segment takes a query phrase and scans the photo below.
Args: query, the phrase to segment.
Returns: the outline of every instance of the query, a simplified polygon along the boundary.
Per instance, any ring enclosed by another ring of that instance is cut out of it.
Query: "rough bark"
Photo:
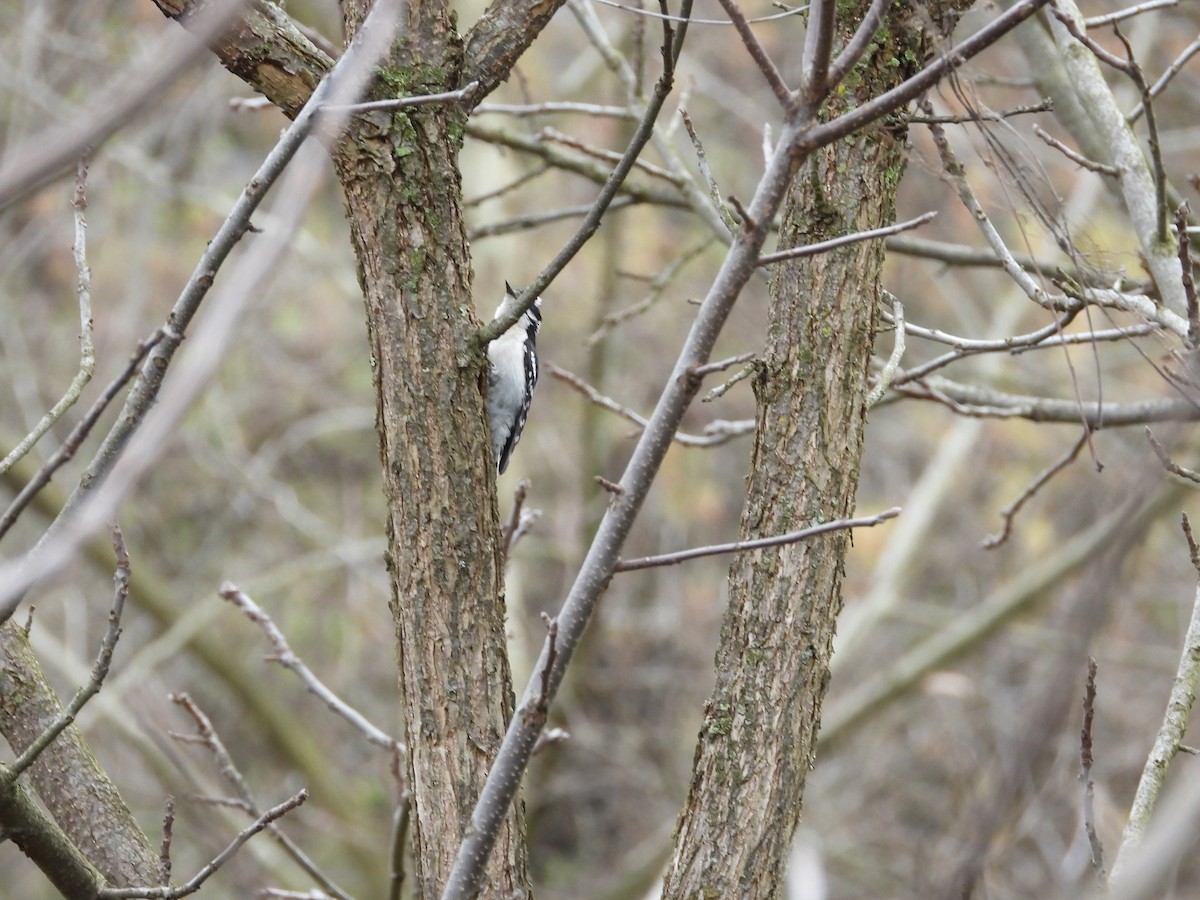
[[[76,728],[71,725],[38,756],[27,775],[56,825],[111,885],[125,887],[158,884],[159,875],[158,851],[150,843]],[[5,738],[17,755],[38,738],[63,710],[59,700],[41,672],[23,629],[11,620],[0,626],[0,716]],[[79,862],[45,834],[34,819],[25,820],[22,840],[14,839],[44,870],[46,866],[36,854],[48,851],[51,868],[62,866],[64,877],[86,884],[84,868],[73,874]],[[31,810],[28,798],[19,786],[8,793],[1,803],[6,813],[17,815]],[[6,828],[13,820],[5,819]]]
[[[677,827],[675,852],[665,882],[664,897],[774,897],[780,893],[789,846],[799,818],[807,774],[813,766],[836,617],[842,606],[840,588],[848,536],[843,531],[817,540],[736,556],[729,574],[729,600],[716,661],[716,681],[699,735],[689,796]],[[740,528],[743,539],[768,536],[852,514],[862,450],[869,363],[874,339],[883,251],[878,241],[779,266],[773,273],[767,341],[755,387],[758,409],[750,483]],[[802,245],[885,224],[893,220],[895,191],[904,167],[904,133],[881,122],[815,154],[802,168],[790,190],[781,225],[779,247]],[[874,52],[851,73],[837,102],[851,107],[892,87],[917,70],[928,53],[922,30],[893,18],[880,30]],[[839,23],[839,41],[845,41],[867,5],[859,2]],[[965,5],[956,1],[932,10],[940,18]]]
[[[425,108],[394,116],[379,116],[359,125],[336,159],[360,270],[377,394],[381,457],[388,508],[389,566],[408,746],[408,771],[415,813],[412,823],[416,883],[421,897],[438,896],[514,705],[505,643],[502,567],[497,537],[499,526],[483,408],[483,359],[472,354],[470,340],[479,324],[471,313],[471,269],[462,214],[457,155],[465,113]],[[383,97],[454,89],[456,67],[444,65],[458,50],[456,36],[436,27],[410,41],[411,59],[385,68]],[[486,896],[527,895],[522,809],[517,808],[509,820],[489,869]]]

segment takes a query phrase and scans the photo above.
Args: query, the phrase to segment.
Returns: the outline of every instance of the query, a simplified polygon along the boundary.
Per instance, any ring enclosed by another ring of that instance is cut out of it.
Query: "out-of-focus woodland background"
[[[945,888],[983,818],[999,816],[986,867],[987,897],[1046,897],[1091,883],[1078,774],[1083,671],[1054,669],[1052,649],[1083,635],[1099,665],[1094,771],[1099,837],[1114,850],[1140,770],[1162,714],[1197,584],[1178,516],[1198,508],[1157,462],[1141,426],[1103,431],[1016,514],[1006,543],[983,550],[1008,505],[1080,438],[1080,426],[961,416],[944,404],[890,396],[871,411],[858,510],[903,506],[901,519],[855,534],[821,752],[809,783],[798,853],[818,855],[832,897],[918,897]],[[260,630],[216,594],[231,579],[263,605],[313,671],[384,730],[399,731],[370,361],[354,264],[337,185],[330,173],[287,260],[227,348],[218,381],[203,396],[119,518],[133,559],[133,591],[111,677],[78,721],[146,831],[157,835],[165,796],[176,796],[175,871],[190,873],[246,824],[244,814],[199,799],[229,794],[209,754],[169,736],[192,727],[168,695],[185,690],[203,707],[264,805],[307,784],[314,800],[281,824],[333,877],[362,898],[381,895],[395,795],[389,760],[263,655],[271,651]],[[536,757],[525,792],[538,895],[549,898],[642,897],[666,859],[712,677],[727,557],[615,577],[551,718],[571,739]],[[83,408],[160,322],[211,236],[286,120],[276,110],[231,109],[245,85],[208,59],[96,152],[86,190],[97,370]],[[711,229],[686,209],[640,204],[613,208],[598,235],[545,295],[541,359],[575,373],[627,408],[648,415],[723,252]],[[503,516],[522,477],[541,516],[509,566],[510,643],[516,684],[523,685],[544,633],[538,614],[556,610],[606,501],[592,477],[618,473],[636,427],[544,372],[525,435],[499,488]],[[635,123],[616,115],[491,113],[484,105],[462,151],[478,310],[487,319],[508,282],[528,284],[574,229],[573,217],[520,228],[518,220],[590,203],[597,186],[501,139],[588,160],[554,133],[619,152]],[[0,212],[0,452],[12,448],[57,398],[79,366],[69,177]],[[106,99],[97,89],[172,26],[150,3],[31,1],[0,4],[0,150]],[[1005,172],[975,126],[946,126],[974,187],[1015,250],[1070,268],[1014,181],[1021,178],[1103,271],[1144,279],[1124,212],[1102,181],[1032,135],[1033,122],[1069,141],[1048,111],[988,126],[1022,168]],[[678,82],[723,193],[747,198],[762,171],[763,123],[778,121],[774,102],[728,27],[693,26]],[[1121,401],[1173,395],[1159,373],[1170,342],[1153,334],[1138,339],[963,359],[941,374],[1013,393]],[[624,554],[627,558],[735,538],[752,440],[748,434],[708,448],[674,447]],[[1052,321],[998,270],[923,259],[890,251],[884,280],[915,324],[977,339],[1027,333]],[[112,551],[100,537],[87,558],[35,592],[31,641],[63,694],[85,680],[107,619]],[[565,7],[488,105],[568,101],[621,107],[626,94]],[[946,180],[926,127],[914,124],[898,219],[937,210],[919,238],[982,247],[976,227]],[[1175,186],[1200,169],[1200,64],[1189,62],[1156,102],[1164,164]],[[964,68],[961,81],[977,106],[1000,110],[1040,101],[1028,59],[1011,37]],[[1137,17],[1123,26],[1151,81],[1198,35],[1200,8],[1187,2]],[[270,839],[256,838],[205,890],[215,896],[248,896],[260,886],[309,884]],[[759,278],[743,293],[715,357],[761,347],[767,289]],[[85,447],[0,547],[12,559],[33,544],[88,456]],[[656,26],[629,12],[597,5],[595,15],[636,69],[638,30],[649,30],[648,78],[657,73]],[[52,896],[52,890],[9,842],[0,842],[0,893],[13,899]],[[688,414],[687,430],[754,418],[749,380]],[[695,155],[678,115],[665,116],[646,161],[695,173]],[[949,652],[898,675],[895,663],[1006,600],[1010,605]],[[798,65],[800,21],[786,18],[755,27],[791,77]],[[73,411],[0,486],[3,502],[67,434]],[[1182,466],[1200,462],[1190,424],[1154,427]],[[335,38],[334,3],[291,1],[290,15]],[[910,336],[903,366],[932,358],[946,348]],[[1137,320],[1094,312],[1069,330],[1105,329]],[[1155,497],[1151,510],[1114,529],[1131,496]],[[1200,870],[1180,871],[1178,897],[1200,890]],[[963,111],[946,87],[932,95],[939,114]],[[643,171],[634,182],[671,194],[671,181]],[[1118,0],[1087,0],[1088,17],[1119,9]],[[1127,81],[1116,93],[1126,110],[1138,101]],[[973,11],[959,31],[980,25],[991,12]],[[745,4],[751,17],[779,11],[765,3]],[[886,359],[894,336],[882,333],[877,351]],[[483,7],[460,3],[464,22]],[[1172,779],[1196,765],[1181,757]],[[1118,52],[1110,31],[1094,37]]]

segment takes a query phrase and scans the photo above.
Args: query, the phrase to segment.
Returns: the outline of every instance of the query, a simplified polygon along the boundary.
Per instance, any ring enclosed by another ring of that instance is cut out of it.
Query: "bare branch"
[[[649,425],[650,420],[601,393],[578,376],[550,362],[543,362],[542,366],[552,376],[567,384],[594,404],[617,414],[644,429]],[[697,435],[677,431],[671,439],[684,446],[701,447],[712,447],[725,443],[729,440],[752,429],[752,422],[750,428],[722,429],[713,434]]]
[[[1107,14],[1093,17],[1084,20],[1085,27],[1090,28],[1099,27],[1133,17],[1147,11],[1176,6],[1180,0],[1146,0],[1148,1]]]
[[[128,594],[130,571],[129,557],[120,528],[114,525],[112,529],[112,541],[116,559],[113,602],[109,614],[109,622],[88,682],[79,688],[72,699],[57,717],[35,740],[31,742],[9,766],[0,770],[0,790],[7,791],[15,782],[74,720],[85,704],[99,692],[108,673],[113,653],[121,633],[120,621]]]
[[[264,610],[234,584],[225,581],[219,592],[221,597],[241,610],[249,619],[260,627],[275,649],[275,653],[266,657],[268,661],[277,662],[297,675],[310,693],[314,694],[334,712],[355,727],[369,742],[392,752],[405,752],[403,745],[374,725],[364,716],[340,698],[322,682],[292,650],[286,638]]]
[[[1080,166],[1103,175],[1118,177],[1121,172],[1117,167],[1089,159],[1049,134],[1035,123],[1032,127],[1033,133],[1050,146],[1056,149],[1069,159]]]
[[[1054,105],[1052,99],[1045,98],[1037,103],[1018,106],[998,111],[986,110],[970,112],[962,115],[909,115],[901,120],[908,124],[958,124],[1002,121],[1009,118],[1021,115],[1053,111]]]
[[[940,402],[962,415],[972,417],[1021,418],[1039,422],[1055,422],[1065,424],[1083,424],[1094,430],[1163,421],[1195,421],[1200,419],[1200,410],[1195,403],[1185,398],[1168,398],[1124,403],[1085,401],[1081,404],[1077,401],[1009,393],[955,382],[936,376],[912,383],[898,385],[898,375],[892,390],[909,397]]]
[[[1149,427],[1145,429],[1150,444],[1160,462],[1167,471],[1179,477],[1196,484],[1200,484],[1200,473],[1180,466],[1171,459]]]
[[[795,98],[769,55],[758,40],[745,16],[734,0],[720,0],[722,6],[740,37],[744,46],[764,77],[783,110],[787,111],[795,104]],[[810,6],[810,22],[809,29],[811,33],[813,9],[822,4],[830,5],[829,0],[815,0]],[[826,50],[826,63],[828,56],[828,50]]]
[[[1200,679],[1200,586],[1198,586],[1190,620],[1184,639],[1182,651],[1163,719],[1144,767],[1113,867],[1110,881],[1117,888],[1142,843],[1172,762],[1182,743]],[[1181,520],[1190,545],[1194,545],[1188,520],[1185,514]]]
[[[122,412],[57,518],[25,560],[15,564],[0,564],[0,622],[10,618],[31,584],[67,560],[74,545],[110,515],[110,511],[156,457],[206,378],[214,371],[219,357],[211,348],[221,348],[251,296],[288,247],[290,235],[317,186],[319,150],[313,149],[312,162],[297,174],[298,183],[280,199],[285,227],[264,237],[257,253],[243,258],[224,289],[224,315],[212,315],[204,326],[211,341],[197,341],[192,358],[192,377],[177,379],[166,393],[172,402],[158,402],[164,375],[216,273],[250,225],[250,216],[312,131],[322,103],[349,102],[360,96],[378,56],[388,47],[397,15],[397,2],[377,2],[369,14],[377,28],[363,29],[268,155],[208,247],[168,317],[163,339],[153,349],[128,395]],[[121,465],[117,464],[136,433],[141,452],[128,454]],[[334,113],[322,123],[328,129],[335,127]]]
[[[80,363],[79,370],[63,395],[19,444],[0,461],[0,475],[10,470],[74,404],[94,374],[95,364],[91,302],[91,274],[86,255],[86,221],[84,215],[87,206],[86,185],[89,157],[85,155],[78,161],[72,206],[74,211],[74,233],[73,256],[77,272],[77,290],[80,324]],[[3,520],[0,520],[0,537],[4,532]]]
[[[1193,271],[1193,265],[1190,253],[1190,241],[1188,227],[1188,217],[1189,207],[1186,199],[1176,211],[1175,218],[1176,238],[1178,245],[1178,254],[1181,266],[1183,287],[1186,299],[1186,307],[1188,323],[1188,345],[1196,349],[1200,340],[1200,305],[1197,300],[1197,294]]]
[[[1003,525],[1001,531],[986,538],[981,545],[984,549],[993,549],[1006,542],[1011,533],[1013,521],[1018,511],[1047,483],[1058,473],[1071,464],[1077,457],[1081,449],[1088,443],[1089,433],[1086,427],[1073,446],[1057,460],[1041,472],[1025,490],[1008,506],[1002,511]]]
[[[598,195],[591,210],[575,234],[560,250],[545,268],[522,293],[520,302],[514,304],[506,313],[481,328],[475,339],[481,348],[509,329],[531,306],[596,231],[606,210],[652,136],[657,118],[673,86],[675,69],[687,31],[686,22],[676,32],[665,22],[662,48],[663,70],[645,112],[625,152]],[[684,0],[681,10],[683,17],[690,15],[692,0]]]
[[[762,256],[758,261],[758,265],[765,266],[786,260],[815,255],[845,246],[882,237],[886,237],[917,228],[927,223],[937,216],[937,211],[930,211],[912,219],[876,229],[872,229],[804,246],[791,248]]]
[[[873,0],[863,19],[850,40],[831,65],[827,78],[827,89],[831,90],[841,83],[853,67],[860,61],[871,45],[880,26],[888,5],[887,0]]]
[[[874,516],[835,520],[784,534],[763,538],[715,545],[628,560],[619,560],[614,567],[613,572],[624,572],[676,564],[702,557],[747,551],[790,544],[835,531],[864,527],[871,527],[898,516],[902,510],[898,507],[894,507]]]
[[[50,483],[54,473],[74,456],[98,420],[123,387],[133,378],[142,362],[153,347],[166,335],[161,327],[146,340],[140,342],[124,369],[109,383],[81,421],[75,426],[61,445],[30,480],[21,489],[0,518],[0,539],[5,535],[41,489]]]
[[[866,401],[866,405],[869,410],[882,399],[895,377],[906,348],[905,333],[904,308],[901,302],[893,296],[891,320],[894,327],[894,343],[893,350],[880,372],[876,384],[870,389]]]
[[[1181,71],[1183,67],[1200,49],[1200,36],[1182,51],[1158,80],[1148,89],[1148,96],[1152,99],[1158,96],[1175,76]],[[1146,108],[1144,99],[1128,115],[1127,120],[1132,124],[1142,115]]]
[[[830,81],[830,64],[833,36],[836,21],[836,4],[831,0],[810,0],[803,56],[800,92],[805,102],[814,105],[826,97],[836,82]],[[873,3],[867,14],[868,20],[876,11],[877,3]]]
[[[1091,776],[1093,761],[1093,726],[1095,710],[1097,664],[1094,658],[1089,657],[1083,709],[1084,715],[1081,737],[1081,769],[1080,778],[1084,785],[1083,817],[1085,832],[1088,838],[1092,865],[1099,887],[1103,889],[1107,879],[1104,867],[1103,848],[1096,828],[1094,802],[1094,783]]]
[[[251,838],[269,826],[284,815],[303,804],[309,797],[307,789],[301,789],[298,793],[278,805],[267,810],[250,825],[237,835],[229,845],[202,868],[186,883],[174,888],[167,886],[120,888],[105,888],[96,895],[100,900],[131,900],[138,897],[147,900],[174,900],[197,892],[205,881],[236,853]]]
[[[185,709],[196,725],[197,733],[193,735],[170,732],[171,737],[181,742],[198,744],[205,747],[212,755],[222,776],[236,792],[236,798],[222,798],[204,797],[196,798],[201,802],[240,809],[249,815],[259,817],[259,821],[271,812],[263,813],[253,793],[208,717],[187,693],[180,692],[169,695],[171,700]],[[319,884],[338,900],[350,900],[349,895],[328,877],[295,842],[273,825],[271,818],[258,829],[267,828],[272,836],[292,859]]]

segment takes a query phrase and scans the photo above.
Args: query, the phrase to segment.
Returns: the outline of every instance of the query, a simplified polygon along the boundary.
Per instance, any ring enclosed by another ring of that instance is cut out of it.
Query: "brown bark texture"
[[[153,885],[159,882],[159,852],[150,843],[77,729],[70,725],[38,757],[26,774],[53,820],[71,842],[114,887]],[[62,712],[62,705],[42,673],[23,629],[11,620],[0,627],[0,719],[7,742],[18,755],[44,732]],[[4,805],[16,814],[27,801],[14,794],[4,799]],[[60,861],[64,872],[78,862],[65,853]],[[30,847],[31,854],[54,847],[49,844],[45,847]],[[19,846],[26,847],[17,836],[13,837]]]
[[[688,801],[680,816],[664,898],[771,897],[780,895],[789,846],[799,819],[807,774],[814,764],[822,701],[828,686],[831,645],[842,600],[840,591],[848,533],[839,532],[810,541],[738,555],[729,569],[729,599],[716,660],[716,684],[706,708],[698,740]],[[869,364],[874,340],[883,256],[882,242],[864,242],[827,254],[783,264],[773,271],[767,341],[756,383],[757,425],[750,480],[741,526],[742,539],[765,537],[852,514],[862,452]],[[781,222],[779,248],[799,246],[891,223],[895,194],[905,163],[904,132],[881,122],[813,155],[800,170],[790,190]],[[899,83],[918,69],[928,52],[922,29],[892,16],[877,36],[874,51],[850,73],[834,112],[844,111]],[[845,42],[867,4],[855,3],[855,11],[838,22],[838,39]],[[951,14],[961,2],[936,11]]]
[[[514,705],[504,634],[502,565],[482,399],[483,359],[472,352],[471,339],[479,324],[471,314],[471,269],[462,215],[456,155],[466,113],[423,108],[377,117],[359,125],[335,156],[360,269],[377,394],[378,428],[388,512],[389,565],[406,728],[416,884],[422,898],[439,894]],[[509,818],[489,867],[484,896],[527,895],[522,813],[519,806]],[[387,86],[378,96],[442,92],[458,86],[442,67],[424,61],[445,59],[457,38],[445,30],[420,39],[420,57],[402,66],[420,79]]]

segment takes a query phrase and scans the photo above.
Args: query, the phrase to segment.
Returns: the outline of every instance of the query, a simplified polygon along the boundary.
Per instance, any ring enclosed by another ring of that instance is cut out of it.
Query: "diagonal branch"
[[[493,0],[466,36],[463,81],[479,81],[480,89],[472,98],[473,104],[477,104],[509,76],[516,62],[535,40],[565,0]]]
[[[899,507],[894,507],[874,516],[834,520],[783,534],[763,538],[718,544],[658,555],[618,561],[614,567],[614,572],[624,572],[677,564],[694,559],[715,555],[745,552],[752,550],[786,545],[834,531],[840,530],[874,526],[899,515],[901,511]]]
[[[835,24],[836,8],[832,0],[814,0],[810,4],[803,56],[801,91],[805,102],[816,103],[828,95],[832,84],[837,82],[830,82],[830,63]],[[875,4],[868,12],[868,21]]]
[[[663,21],[664,38],[662,47],[663,71],[636,131],[620,161],[614,169],[595,200],[591,210],[575,234],[560,250],[547,266],[522,293],[521,300],[505,313],[481,328],[475,338],[482,348],[514,325],[573,258],[597,230],[604,214],[651,137],[659,114],[674,83],[675,66],[679,58],[687,31],[686,21],[676,30]],[[684,0],[681,13],[685,18],[690,15],[692,0]]]

